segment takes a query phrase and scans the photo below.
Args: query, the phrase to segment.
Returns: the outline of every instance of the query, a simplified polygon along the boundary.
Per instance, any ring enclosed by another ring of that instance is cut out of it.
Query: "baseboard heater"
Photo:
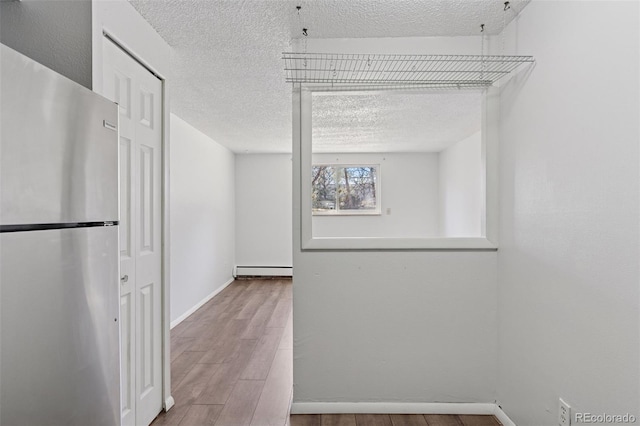
[[[235,277],[277,277],[281,276],[286,277],[290,277],[293,275],[291,266],[235,266]]]

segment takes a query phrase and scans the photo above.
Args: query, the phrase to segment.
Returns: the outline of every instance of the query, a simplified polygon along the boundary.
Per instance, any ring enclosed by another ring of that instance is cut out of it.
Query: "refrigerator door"
[[[0,225],[46,224],[113,221],[118,221],[118,140],[116,127],[118,118],[117,105],[7,47],[0,44],[0,121]]]
[[[23,232],[0,233],[0,319],[2,340],[0,350],[0,425],[100,425],[111,426],[120,424],[119,371],[119,331],[118,226]]]

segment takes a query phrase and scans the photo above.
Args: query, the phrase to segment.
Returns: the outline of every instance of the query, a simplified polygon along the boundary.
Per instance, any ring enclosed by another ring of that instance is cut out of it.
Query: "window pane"
[[[312,171],[312,209],[315,211],[327,211],[336,209],[336,190],[335,171],[334,167],[328,166],[313,166]]]
[[[345,167],[337,169],[338,176],[338,196],[339,208],[343,210],[376,210],[376,172],[375,167]]]

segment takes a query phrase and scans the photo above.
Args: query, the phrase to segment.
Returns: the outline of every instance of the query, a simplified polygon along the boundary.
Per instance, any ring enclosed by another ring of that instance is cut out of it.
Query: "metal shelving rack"
[[[535,62],[533,56],[466,55],[423,55],[300,53],[284,52],[282,58],[285,64],[286,83],[314,83],[334,86],[366,86],[390,88],[398,87],[471,88],[490,86],[522,65]]]

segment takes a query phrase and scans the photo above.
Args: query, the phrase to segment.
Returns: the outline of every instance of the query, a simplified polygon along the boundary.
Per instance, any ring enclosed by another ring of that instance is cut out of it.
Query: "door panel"
[[[120,139],[120,251],[122,259],[127,259],[131,257],[133,253],[133,239],[131,229],[132,218],[131,215],[132,211],[131,207],[133,203],[132,196],[132,169],[131,171],[133,152],[132,141],[128,138],[121,136]]]
[[[121,397],[122,417],[127,418],[135,416],[135,397],[134,399],[135,385],[133,371],[135,360],[135,354],[131,345],[132,340],[134,322],[132,320],[134,317],[134,308],[131,301],[132,297],[132,292],[124,295],[120,297],[121,302],[120,306],[121,324]]]
[[[114,81],[114,97],[113,101],[119,105],[121,117],[131,118],[131,78],[128,76],[116,70],[113,75]]]
[[[140,92],[140,97],[141,101],[140,106],[140,123],[152,129],[154,128],[154,94],[145,90],[143,87]]]
[[[134,223],[136,190],[135,183],[135,135],[131,117],[132,105],[132,86],[134,78],[133,72],[123,64],[117,48],[111,42],[104,40],[104,95],[119,104],[120,164],[120,262],[121,278],[120,282],[121,312],[122,319],[120,327],[121,337],[121,392],[122,426],[132,426],[136,424],[136,402],[135,379],[136,360],[135,297],[135,221]]]
[[[138,302],[137,325],[139,338],[137,344],[138,351],[136,384],[138,399],[137,424],[149,424],[162,408],[162,375],[161,278],[161,252],[160,248],[161,234],[161,173],[162,167],[161,150],[161,107],[160,103],[162,91],[161,81],[139,65],[136,90],[134,96],[140,103],[134,109],[134,117],[138,163],[137,180],[138,196],[136,200],[137,211],[136,218],[137,253],[136,258],[136,298]]]
[[[121,150],[120,154],[121,264],[121,286],[121,305],[130,315],[128,324],[122,324],[122,339],[123,377],[123,384],[127,383],[127,391],[122,394],[130,397],[130,401],[123,402],[122,425],[148,425],[162,409],[162,369],[161,254],[159,249],[161,238],[161,131],[161,109],[162,90],[161,81],[109,40],[104,39],[103,50],[105,56],[104,71],[105,94],[120,104],[120,124]]]
[[[141,209],[140,214],[140,222],[141,244],[140,250],[141,254],[153,253],[153,221],[154,217],[153,212],[154,205],[153,200],[154,195],[153,152],[153,148],[142,145],[140,151],[140,205]]]
[[[141,289],[139,295],[140,306],[141,330],[140,342],[142,367],[141,370],[141,394],[145,395],[152,390],[154,384],[153,365],[154,355],[153,351],[154,341],[153,303],[153,283]]]

